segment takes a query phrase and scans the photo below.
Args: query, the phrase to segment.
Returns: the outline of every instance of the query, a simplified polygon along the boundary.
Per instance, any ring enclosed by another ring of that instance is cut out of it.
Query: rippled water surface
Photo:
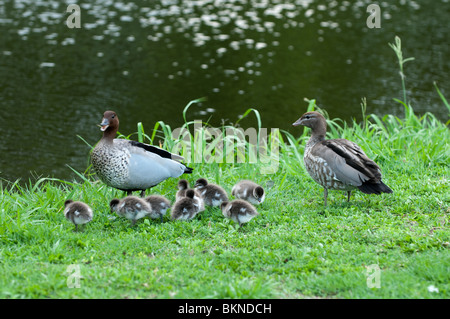
[[[68,180],[74,175],[66,164],[80,171],[86,168],[89,149],[76,135],[93,144],[102,136],[97,126],[105,110],[110,109],[117,111],[121,121],[120,131],[127,135],[136,131],[136,123],[141,121],[148,130],[160,119],[175,128],[183,123],[181,111],[190,100],[206,96],[208,101],[193,106],[188,113],[188,119],[201,119],[217,125],[236,121],[250,106],[260,111],[264,128],[275,127],[295,132],[291,125],[306,109],[304,98],[313,98],[333,117],[361,119],[360,98],[367,97],[368,113],[402,115],[402,106],[392,100],[403,96],[396,57],[388,44],[397,35],[401,37],[404,57],[416,57],[405,65],[408,100],[419,114],[430,111],[446,122],[448,114],[433,85],[435,80],[448,99],[449,68],[448,21],[450,6],[449,1],[391,1],[377,2],[381,8],[381,29],[367,28],[367,6],[374,1],[292,1],[270,0],[247,1],[213,0],[189,1],[122,1],[102,0],[64,1],[40,0],[0,0],[0,137],[0,177],[8,180],[27,179],[31,176],[52,176]],[[65,11],[71,2],[81,7],[81,28],[68,29],[66,21],[70,14]],[[254,120],[250,117],[242,122],[243,127],[255,125]]]

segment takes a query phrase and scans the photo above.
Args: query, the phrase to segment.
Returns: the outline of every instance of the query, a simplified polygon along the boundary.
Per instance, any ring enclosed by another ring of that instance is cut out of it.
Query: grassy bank
[[[5,298],[300,298],[445,298],[450,297],[449,158],[450,135],[446,126],[429,114],[418,118],[409,107],[405,107],[405,118],[368,116],[363,123],[346,124],[339,120],[330,120],[330,137],[344,136],[360,144],[370,157],[374,158],[382,168],[385,182],[395,193],[372,196],[356,192],[348,204],[343,193],[331,191],[328,208],[323,207],[322,188],[313,182],[304,170],[301,158],[307,133],[296,137],[282,131],[280,145],[280,165],[276,174],[262,175],[258,164],[192,164],[196,172],[187,178],[192,182],[201,176],[224,186],[227,191],[241,178],[250,178],[267,187],[267,199],[258,209],[261,215],[239,230],[233,222],[223,218],[219,209],[210,209],[190,222],[171,222],[166,215],[164,224],[154,220],[142,220],[133,229],[127,220],[121,219],[110,213],[108,205],[111,198],[123,195],[86,174],[82,183],[43,179],[26,186],[4,184],[1,189],[0,236],[0,263],[3,274],[0,278],[0,297]],[[95,219],[80,232],[73,232],[73,226],[63,216],[63,204],[66,197],[89,202],[94,210]],[[381,268],[380,288],[367,288],[367,266],[376,264]],[[174,201],[177,179],[170,179],[153,189],[152,193],[162,194]],[[70,265],[74,265],[81,276],[80,288],[70,288],[74,273]]]
[[[252,179],[266,188],[266,201],[258,207],[260,215],[240,229],[230,220],[224,219],[219,209],[209,209],[190,222],[173,222],[166,216],[164,221],[143,219],[135,226],[111,213],[108,206],[110,199],[124,195],[96,180],[90,169],[79,174],[80,180],[72,182],[45,178],[26,185],[3,183],[0,188],[0,298],[450,298],[450,182],[450,135],[447,125],[438,121],[431,113],[418,117],[409,105],[402,102],[405,112],[403,117],[365,115],[366,104],[362,100],[363,122],[346,123],[338,119],[328,119],[328,138],[346,138],[359,144],[369,156],[377,162],[383,171],[383,180],[395,193],[376,196],[355,191],[349,204],[343,192],[330,191],[327,208],[323,207],[323,189],[308,176],[303,165],[303,150],[310,133],[300,130],[296,136],[284,131],[271,132],[267,143],[258,144],[262,149],[275,147],[278,153],[270,158],[278,164],[273,174],[261,174],[267,164],[253,163],[251,156],[252,145],[238,135],[226,136],[234,145],[233,161],[222,160],[229,154],[210,147],[216,142],[206,143],[208,130],[194,131],[196,123],[186,120],[191,101],[183,112],[186,134],[174,139],[171,126],[159,121],[148,136],[138,123],[137,136],[128,137],[160,145],[169,150],[177,149],[186,158],[195,158],[191,150],[202,149],[215,158],[216,162],[201,163],[193,162],[194,173],[186,178],[192,183],[201,176],[221,185],[230,193],[232,186],[241,179]],[[69,198],[89,203],[94,211],[94,219],[79,232],[63,217],[63,203]],[[177,179],[169,179],[150,190],[166,196],[173,202],[175,198]],[[265,141],[260,132],[263,122],[257,110],[250,109],[243,116],[257,116],[257,141]],[[380,268],[379,289],[372,286],[377,284],[370,269],[375,266]],[[396,41],[395,49],[401,66],[410,59],[402,60],[400,42]],[[233,125],[219,128],[219,132],[238,130]],[[450,114],[448,102],[436,86],[437,91]],[[308,100],[307,110],[316,109],[315,100]]]

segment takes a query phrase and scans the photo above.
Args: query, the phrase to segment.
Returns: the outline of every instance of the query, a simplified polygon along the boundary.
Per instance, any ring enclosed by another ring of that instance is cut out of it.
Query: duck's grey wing
[[[354,186],[360,186],[365,182],[371,180],[378,183],[381,179],[381,173],[377,164],[368,158],[359,146],[355,143],[342,139],[335,139],[333,140],[327,140],[317,144],[312,151],[313,151],[315,156],[319,156],[325,160],[335,175],[336,178],[342,182]]]
[[[382,177],[379,166],[367,156],[364,152],[356,143],[343,139],[335,139],[321,142],[321,152],[326,155],[327,161],[335,174],[336,178],[344,182],[357,187],[364,193],[371,194],[392,193],[393,191],[381,181]]]
[[[155,159],[159,158],[163,160],[167,161],[171,160],[183,167],[183,172],[188,174],[192,173],[193,169],[180,162],[185,159],[178,155],[169,152],[160,148],[150,145],[143,143],[128,140],[124,139],[114,139],[114,144],[122,148],[122,149],[126,149],[133,154],[147,155],[152,158]]]
[[[138,147],[150,152],[154,153],[164,158],[167,158],[181,162],[185,159],[183,157],[176,154],[173,154],[167,151],[157,147],[147,144],[135,141],[127,141],[133,146]]]

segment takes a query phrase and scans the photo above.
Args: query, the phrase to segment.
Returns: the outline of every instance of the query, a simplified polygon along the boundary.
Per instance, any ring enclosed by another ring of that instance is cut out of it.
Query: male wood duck
[[[179,162],[184,158],[177,155],[151,145],[129,140],[115,138],[119,127],[119,120],[117,114],[112,111],[105,111],[101,125],[103,136],[91,152],[91,158],[94,169],[100,179],[107,185],[114,188],[125,191],[129,196],[134,191],[141,191],[141,197],[145,197],[145,191],[150,188],[171,177],[176,178],[185,173],[191,173],[192,169]]]

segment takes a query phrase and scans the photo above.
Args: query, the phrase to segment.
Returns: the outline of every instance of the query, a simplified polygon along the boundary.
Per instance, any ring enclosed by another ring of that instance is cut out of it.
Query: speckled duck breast
[[[125,144],[116,139],[112,145],[106,145],[105,141],[100,141],[91,153],[91,158],[93,167],[99,178],[106,184],[112,187],[125,190],[130,189],[142,189],[130,182],[130,175],[129,171],[131,154],[128,149],[120,146],[120,144]],[[139,186],[145,186],[144,184]]]

